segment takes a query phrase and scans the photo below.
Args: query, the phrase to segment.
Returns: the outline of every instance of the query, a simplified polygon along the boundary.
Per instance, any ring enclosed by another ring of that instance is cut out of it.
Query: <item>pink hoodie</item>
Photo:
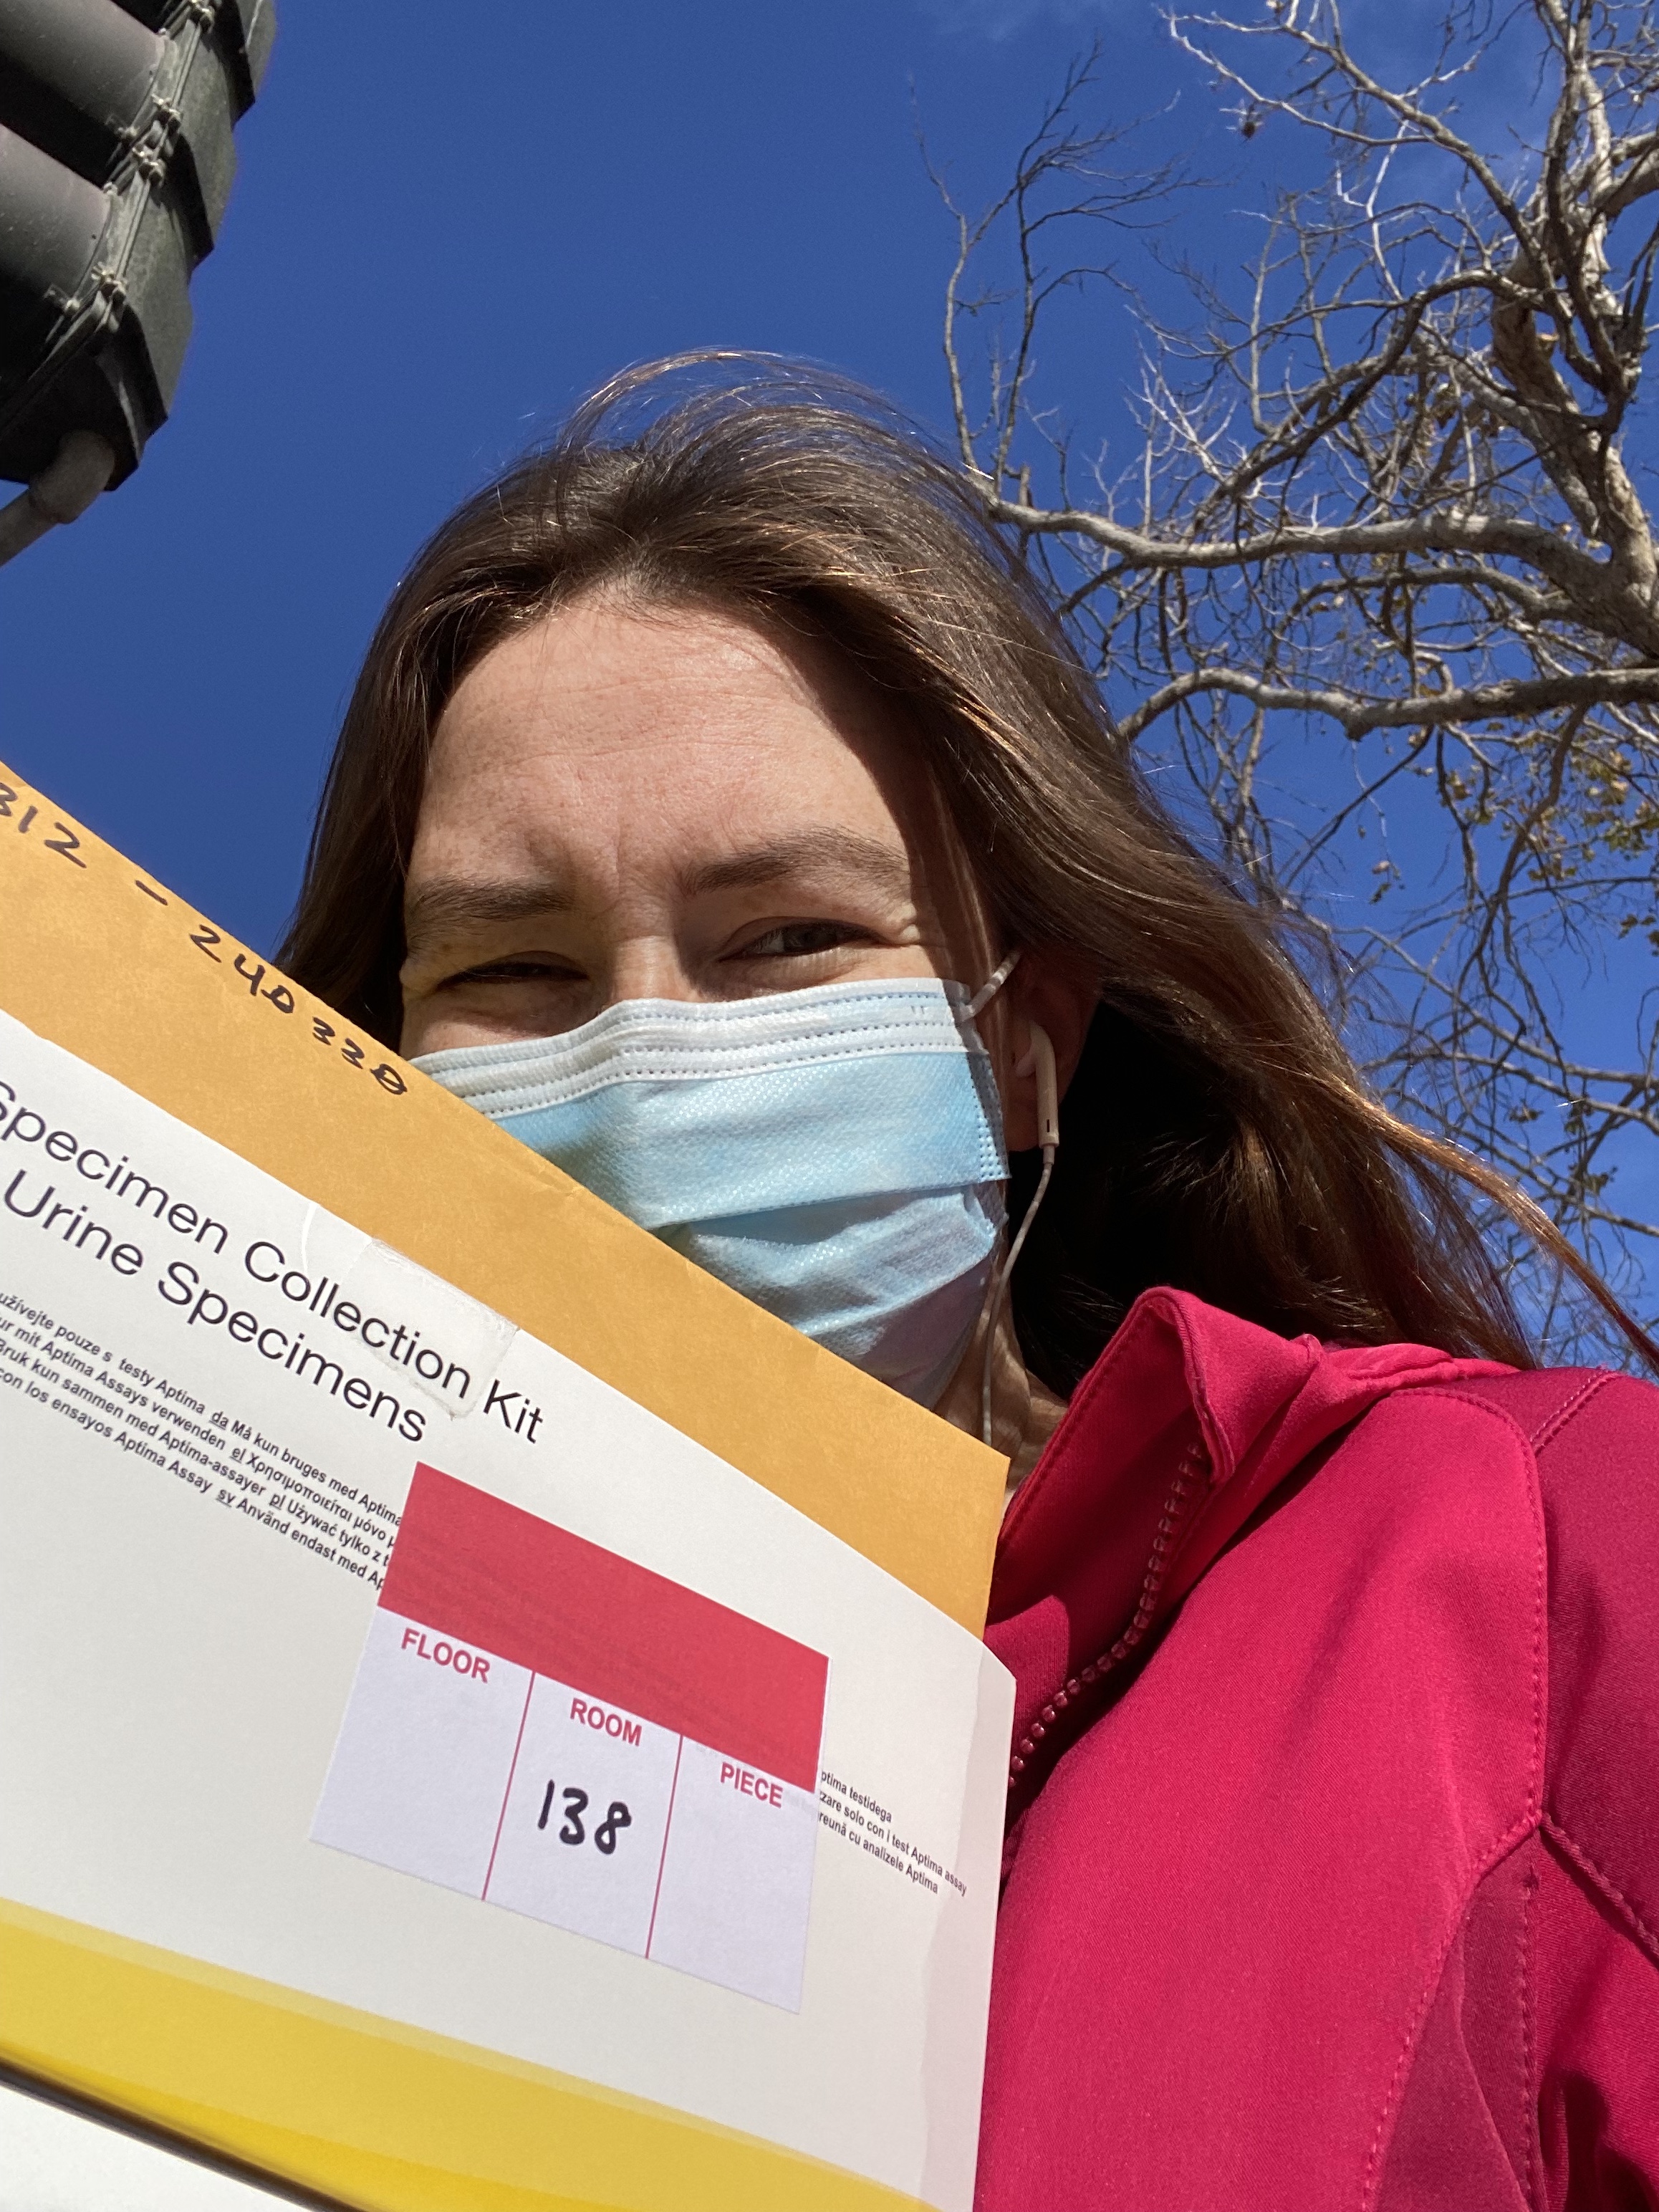
[[[981,2212],[1576,2212],[1659,2207],[1659,1390],[1601,1371],[1521,1373],[1410,1346],[1343,1352],[1282,1339],[1177,1292],[1140,1299],[1088,1378],[1007,1517],[988,1638],[1018,1680],[1005,1889],[994,1986],[979,2192]]]

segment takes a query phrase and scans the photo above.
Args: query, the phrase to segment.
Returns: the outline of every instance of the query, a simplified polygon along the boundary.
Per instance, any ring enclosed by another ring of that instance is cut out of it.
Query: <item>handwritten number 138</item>
[[[557,1831],[558,1840],[568,1845],[579,1845],[587,1839],[581,1816],[589,1806],[588,1793],[573,1786],[562,1791],[566,1818]],[[631,1825],[631,1813],[624,1802],[611,1801],[605,1818],[594,1830],[592,1841],[600,1852],[608,1856],[615,1851],[618,1831]],[[537,1826],[539,1831],[544,1831],[556,1808],[556,1783],[549,1779]]]

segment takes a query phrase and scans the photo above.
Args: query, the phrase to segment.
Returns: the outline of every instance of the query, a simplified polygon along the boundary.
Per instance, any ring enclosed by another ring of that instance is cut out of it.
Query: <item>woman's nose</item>
[[[653,936],[628,939],[616,945],[601,981],[605,1006],[641,998],[690,1001],[702,995],[679,951],[670,939]]]

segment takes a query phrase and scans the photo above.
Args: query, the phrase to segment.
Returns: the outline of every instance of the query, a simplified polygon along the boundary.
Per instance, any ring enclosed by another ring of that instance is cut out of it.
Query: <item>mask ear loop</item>
[[[1033,1223],[1049,1187],[1059,1144],[1057,1067],[1054,1047],[1045,1030],[1032,1021],[1030,1050],[1016,1066],[1015,1075],[1023,1076],[1036,1068],[1040,1146],[1043,1162],[1039,1179],[1015,1237],[995,1278],[986,1333],[981,1392],[981,1435],[986,1445],[992,1444],[992,1380],[996,1334],[1011,1278]],[[993,984],[1004,980],[1000,973]]]
[[[1007,955],[969,1000],[965,1012],[969,1019],[975,1018],[993,1000],[1013,971],[1022,956],[1022,948],[1017,948]]]

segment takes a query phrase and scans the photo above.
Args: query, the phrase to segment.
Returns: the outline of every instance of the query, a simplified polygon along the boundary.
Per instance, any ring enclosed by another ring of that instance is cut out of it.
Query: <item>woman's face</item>
[[[403,1050],[407,1054],[568,1030],[625,998],[721,1000],[852,979],[942,975],[977,986],[999,958],[955,838],[889,707],[828,651],[709,607],[641,607],[602,594],[587,598],[514,635],[487,654],[460,683],[438,724],[407,884]]]

